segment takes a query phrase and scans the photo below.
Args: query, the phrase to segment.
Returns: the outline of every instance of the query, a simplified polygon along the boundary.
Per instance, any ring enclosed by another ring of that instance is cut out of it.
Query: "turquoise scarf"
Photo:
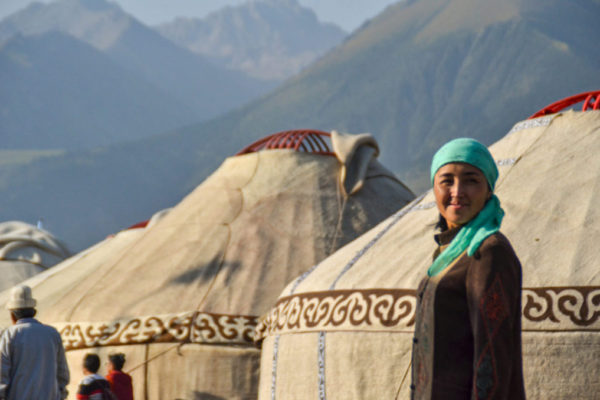
[[[496,195],[492,195],[483,208],[473,219],[463,226],[445,250],[440,254],[429,268],[427,273],[430,277],[435,276],[446,268],[467,249],[468,256],[472,256],[487,237],[499,231],[504,214]],[[457,162],[467,163],[476,167],[482,171],[492,191],[493,191],[498,175],[498,171],[493,158],[485,146],[473,139],[461,138],[449,142],[440,148],[433,158],[431,170],[431,179],[433,185],[433,179],[437,170],[448,163]]]

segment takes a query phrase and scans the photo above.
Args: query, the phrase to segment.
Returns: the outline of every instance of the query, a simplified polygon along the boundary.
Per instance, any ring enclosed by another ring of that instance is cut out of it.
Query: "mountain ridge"
[[[320,22],[313,11],[302,6],[295,0],[279,1],[253,0],[236,6],[227,6],[202,18],[178,18],[171,22],[159,25],[155,29],[170,40],[194,52],[208,57],[217,63],[230,69],[242,71],[256,78],[280,81],[290,76],[320,56],[343,39],[345,32],[333,24]]]
[[[182,120],[190,123],[195,120],[192,109],[120,66],[92,47],[58,31],[28,36],[15,35],[0,45],[0,104],[0,130],[2,134],[2,148],[71,149],[110,144],[115,142],[137,139],[183,125]]]
[[[237,107],[271,89],[274,84],[247,77],[241,73],[227,70],[214,64],[200,55],[194,54],[178,46],[124,12],[120,7],[104,0],[59,0],[46,4],[36,3],[0,21],[0,42],[4,42],[17,33],[24,35],[37,35],[55,31],[61,32],[94,47],[131,74],[137,75],[137,79],[144,79],[155,87],[183,109],[190,109],[192,115],[163,128],[169,129],[208,119]],[[74,63],[78,60],[69,60],[65,63]],[[137,115],[133,118],[143,118],[143,115]],[[151,128],[149,133],[157,133]]]
[[[448,139],[460,136],[472,136],[488,145],[506,134],[515,123],[526,118],[542,107],[561,98],[597,88],[600,71],[600,58],[593,38],[600,37],[600,28],[592,16],[600,14],[600,4],[594,0],[578,0],[567,5],[558,1],[522,0],[527,7],[515,18],[491,24],[481,29],[461,29],[424,42],[415,40],[420,31],[412,21],[376,37],[377,25],[382,21],[392,21],[411,4],[391,6],[356,32],[328,54],[274,91],[251,103],[218,118],[141,141],[85,154],[56,156],[33,162],[12,175],[0,174],[0,185],[5,191],[22,181],[45,182],[76,169],[80,175],[69,185],[61,183],[60,192],[52,192],[54,204],[68,203],[78,212],[75,224],[51,227],[61,237],[81,239],[74,248],[97,237],[149,217],[153,212],[172,205],[203,180],[222,160],[260,137],[282,130],[306,128],[352,132],[371,132],[379,142],[382,161],[416,192],[427,188],[427,169],[432,153]],[[32,210],[36,205],[31,201],[41,194],[35,186],[23,188],[0,200],[0,210]],[[59,212],[47,206],[43,215],[48,224],[58,222]],[[421,6],[438,7],[442,0],[420,0]],[[423,13],[421,21],[432,20],[433,13]],[[84,213],[86,205],[98,215],[89,216]],[[77,188],[77,203],[72,204],[73,188]],[[573,27],[561,25],[564,20],[572,21]],[[99,183],[91,189],[88,179]]]

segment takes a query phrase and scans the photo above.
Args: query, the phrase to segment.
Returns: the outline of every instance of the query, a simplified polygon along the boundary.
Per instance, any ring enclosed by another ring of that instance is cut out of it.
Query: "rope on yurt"
[[[400,395],[401,390],[403,386],[409,371],[410,371],[412,364],[412,359],[411,359],[406,369],[399,387],[396,394],[395,399],[396,400],[398,400]]]
[[[341,168],[338,173],[337,183],[336,188],[338,203],[338,217],[336,227],[332,238],[327,249],[327,254],[332,254],[334,249],[335,249],[338,241],[338,238],[342,229],[343,217],[347,202],[349,196],[341,189],[341,184],[340,180],[341,174]],[[339,203],[341,197],[341,205]]]
[[[144,365],[144,400],[148,400],[148,373],[147,362],[145,362]],[[149,346],[147,343],[145,346],[144,357],[146,361],[148,358],[149,350]]]
[[[129,369],[124,372],[130,373],[135,370],[136,370],[141,367],[145,367],[147,363],[153,360],[174,349],[180,347],[184,344],[186,344],[184,342],[180,342],[176,344],[175,344],[160,352],[148,359],[146,359],[148,355],[148,345],[153,343],[147,343],[145,344],[146,348],[145,361],[144,361]],[[145,374],[146,376],[146,371]]]

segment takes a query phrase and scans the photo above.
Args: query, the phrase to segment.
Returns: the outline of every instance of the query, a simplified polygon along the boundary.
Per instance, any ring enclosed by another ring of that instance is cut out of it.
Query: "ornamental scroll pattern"
[[[281,298],[276,305],[257,328],[256,340],[260,340],[269,335],[275,335],[293,331],[298,332],[331,330],[384,330],[388,331],[413,330],[416,303],[415,290],[401,289],[372,289],[368,290],[338,290],[323,292],[302,293]]]
[[[253,345],[253,338],[258,318],[253,316],[248,316],[217,314],[198,312],[188,312],[173,315],[151,316],[141,317],[111,322],[71,323],[54,324],[60,333],[66,351],[94,347],[154,343],[188,343],[211,344],[244,345],[249,346]]]
[[[296,332],[348,330],[375,330],[398,331],[413,330],[416,303],[415,290],[395,289],[373,289],[371,290],[344,290],[304,293],[281,298],[273,309],[258,325],[255,340],[261,340],[268,336]],[[522,292],[523,331],[544,331],[548,330],[569,331],[600,331],[600,287],[541,287],[539,288],[524,288]]]
[[[147,316],[109,322],[67,323],[53,324],[60,332],[65,350],[73,350],[94,347],[154,343],[188,343],[238,345],[252,346],[254,340],[261,340],[267,336],[293,332],[361,330],[382,331],[412,331],[414,323],[416,302],[415,291],[406,289],[371,289],[367,290],[340,290],[304,293],[281,298],[268,315],[260,322],[257,316],[232,315],[194,312],[157,316]],[[523,315],[523,331],[536,331],[555,330],[600,331],[600,286],[588,287],[554,287],[524,288],[522,293]]]
[[[523,331],[530,331],[550,329],[565,330],[583,330],[600,331],[600,287],[587,287],[557,287],[525,288],[522,293],[523,315]]]

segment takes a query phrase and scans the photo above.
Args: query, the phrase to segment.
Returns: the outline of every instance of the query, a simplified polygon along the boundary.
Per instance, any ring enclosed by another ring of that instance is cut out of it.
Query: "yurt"
[[[379,148],[370,134],[350,135],[303,130],[277,133],[253,144],[225,161],[217,170],[161,219],[89,272],[78,272],[74,264],[32,285],[33,295],[38,298],[40,320],[58,328],[63,338],[72,375],[71,397],[81,376],[80,365],[86,352],[96,352],[103,358],[114,352],[124,352],[127,359],[124,370],[132,375],[135,399],[257,399],[260,352],[254,345],[253,334],[259,318],[266,313],[289,281],[392,214],[413,199],[414,195],[376,160]],[[6,299],[6,292],[0,296],[0,303]]]
[[[582,94],[551,105],[530,119],[517,123],[508,134],[490,148],[500,171],[496,192],[506,213],[501,230],[510,240],[521,261],[523,269],[522,312],[522,334],[525,387],[528,399],[599,399],[600,388],[600,247],[596,244],[600,238],[600,208],[596,203],[600,188],[600,92]],[[292,281],[257,330],[256,339],[262,342],[259,400],[320,399],[409,399],[411,380],[410,365],[416,303],[415,289],[429,267],[436,244],[432,237],[439,216],[430,190],[371,230]],[[557,110],[584,100],[584,111]]]
[[[70,253],[66,245],[40,226],[35,226],[19,221],[9,221],[0,223],[0,291],[11,287],[51,267],[69,257]]]

